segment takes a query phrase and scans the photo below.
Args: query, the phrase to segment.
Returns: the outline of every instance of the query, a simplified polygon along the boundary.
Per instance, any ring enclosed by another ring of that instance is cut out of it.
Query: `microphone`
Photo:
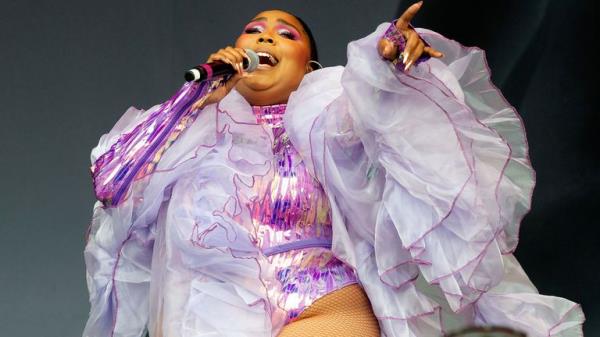
[[[215,61],[208,63],[199,65],[189,70],[185,74],[185,80],[189,82],[192,81],[200,81],[209,80],[213,78],[229,75],[234,75],[236,71],[233,66],[221,61]],[[255,71],[259,64],[259,57],[252,49],[244,49],[248,57],[243,59],[243,67],[244,71],[249,72]]]

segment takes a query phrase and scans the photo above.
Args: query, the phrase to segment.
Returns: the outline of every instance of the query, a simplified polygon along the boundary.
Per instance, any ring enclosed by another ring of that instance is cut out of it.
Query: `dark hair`
[[[311,30],[310,29],[306,22],[299,17],[289,12],[284,10],[280,10],[276,9],[276,10],[284,12],[292,16],[299,21],[303,29],[306,33],[308,35],[311,53],[310,57],[310,61],[314,61],[319,62],[318,53],[316,42]],[[313,70],[317,70],[312,66],[311,64],[311,68],[313,68]]]
[[[312,33],[312,32],[307,24],[299,17],[293,14],[289,13],[291,15],[295,17],[301,24],[303,29],[304,29],[308,36],[310,44],[311,54],[310,60],[316,61],[318,62],[319,61],[318,56],[318,52],[316,42]]]

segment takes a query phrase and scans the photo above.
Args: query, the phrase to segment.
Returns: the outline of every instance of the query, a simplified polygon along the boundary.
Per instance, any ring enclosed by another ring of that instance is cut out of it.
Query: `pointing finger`
[[[413,18],[419,10],[421,8],[423,1],[420,1],[410,6],[401,16],[397,21],[396,23],[396,27],[401,30],[408,29],[410,23]]]

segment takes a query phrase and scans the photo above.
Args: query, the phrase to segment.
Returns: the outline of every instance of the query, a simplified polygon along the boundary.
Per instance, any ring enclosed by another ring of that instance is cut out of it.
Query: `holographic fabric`
[[[134,180],[140,179],[152,173],[164,153],[187,127],[194,121],[199,111],[190,109],[193,103],[206,98],[208,94],[218,86],[221,81],[206,81],[202,82],[187,82],[166,102],[146,119],[129,132],[122,135],[110,149],[94,162],[90,169],[93,179],[94,189],[97,199],[103,202],[105,206],[112,207],[117,206],[127,194]]]
[[[282,119],[286,104],[269,106],[254,106],[253,110],[258,122],[271,129],[274,137],[273,148],[274,173],[258,179],[255,187],[258,197],[252,205],[252,217],[256,232],[259,246],[275,270],[279,284],[273,285],[269,291],[271,297],[276,298],[278,305],[288,312],[287,321],[293,320],[307,307],[317,299],[344,286],[358,282],[354,270],[335,257],[331,251],[332,228],[331,223],[331,206],[319,182],[309,174],[300,156],[291,143],[283,125]]]
[[[284,121],[286,136],[305,162],[309,173],[322,183],[331,204],[331,225],[336,237],[331,251],[355,270],[378,319],[382,336],[442,336],[448,328],[491,323],[525,331],[528,336],[581,337],[584,315],[579,305],[559,297],[540,295],[512,253],[518,244],[520,221],[530,208],[535,176],[528,155],[527,139],[521,118],[493,84],[482,49],[466,47],[435,32],[417,28],[417,32],[445,55],[402,72],[380,58],[376,46],[390,23],[384,23],[371,35],[348,44],[346,67],[330,67],[307,73],[285,108]],[[289,191],[290,181],[279,174],[294,171],[298,182],[300,158],[280,141],[281,153],[273,156],[271,130],[256,121],[249,103],[234,89],[217,104],[209,104],[163,154],[155,170],[143,179],[134,179],[131,191],[115,208],[95,203],[85,253],[90,310],[84,337],[118,337],[141,336],[148,330],[151,336],[203,336],[277,337],[289,315],[275,304],[298,310],[313,302],[289,327],[347,289],[346,287],[313,301],[328,290],[325,280],[334,280],[329,266],[320,270],[319,252],[330,252],[326,247],[301,249],[305,254],[278,251],[279,241],[264,245],[265,234],[297,246],[307,243],[286,211],[289,222],[262,221],[262,256],[251,212],[253,203],[267,207],[252,189],[261,176],[262,197],[269,193],[270,212],[290,201],[283,191]],[[148,110],[129,109],[122,118],[99,142],[90,155],[93,163],[116,143],[130,144],[126,135],[161,108],[160,104]],[[273,157],[291,167],[271,170]],[[136,153],[117,151],[113,152],[125,160]],[[159,138],[141,138],[143,142],[156,143]],[[280,176],[279,183],[272,183],[275,172]],[[284,224],[295,230],[279,230]],[[207,234],[197,241],[195,233]],[[315,196],[303,208],[308,210]]]

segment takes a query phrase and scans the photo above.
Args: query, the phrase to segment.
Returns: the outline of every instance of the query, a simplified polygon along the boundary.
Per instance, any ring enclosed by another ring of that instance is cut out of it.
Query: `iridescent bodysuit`
[[[253,110],[258,122],[270,128],[274,137],[273,154],[274,174],[259,179],[255,186],[258,197],[252,205],[252,217],[256,232],[259,246],[275,270],[279,284],[273,285],[269,291],[272,298],[276,298],[278,305],[287,311],[287,321],[293,320],[307,307],[317,299],[346,285],[357,283],[357,278],[352,268],[335,257],[331,252],[332,233],[330,204],[320,183],[308,172],[302,159],[291,143],[283,125],[282,119],[286,104],[268,106],[254,106]]]
[[[147,327],[152,336],[208,335],[212,336],[269,337],[311,321],[296,318],[337,296],[357,286],[340,287],[357,281],[351,269],[335,258],[329,247],[333,224],[336,236],[334,254],[348,256],[381,326],[381,336],[441,336],[450,321],[458,328],[484,322],[516,328],[532,336],[580,336],[584,316],[579,305],[559,297],[539,295],[514,256],[521,220],[529,210],[536,176],[529,159],[527,139],[521,117],[493,84],[483,50],[466,47],[435,32],[414,28],[446,56],[401,71],[379,57],[376,46],[391,24],[385,22],[371,35],[348,44],[346,67],[329,67],[307,74],[289,100],[284,132],[280,121],[284,106],[255,109],[262,124],[258,126],[243,95],[233,89],[221,102],[193,110],[189,106],[210,91],[207,82],[188,82],[171,99],[146,111],[130,108],[92,151],[94,187],[97,198],[85,252],[91,309],[83,336],[96,337],[142,336]],[[288,141],[288,134],[307,165]],[[271,128],[275,138],[262,131]],[[276,306],[289,310],[284,315]]]

